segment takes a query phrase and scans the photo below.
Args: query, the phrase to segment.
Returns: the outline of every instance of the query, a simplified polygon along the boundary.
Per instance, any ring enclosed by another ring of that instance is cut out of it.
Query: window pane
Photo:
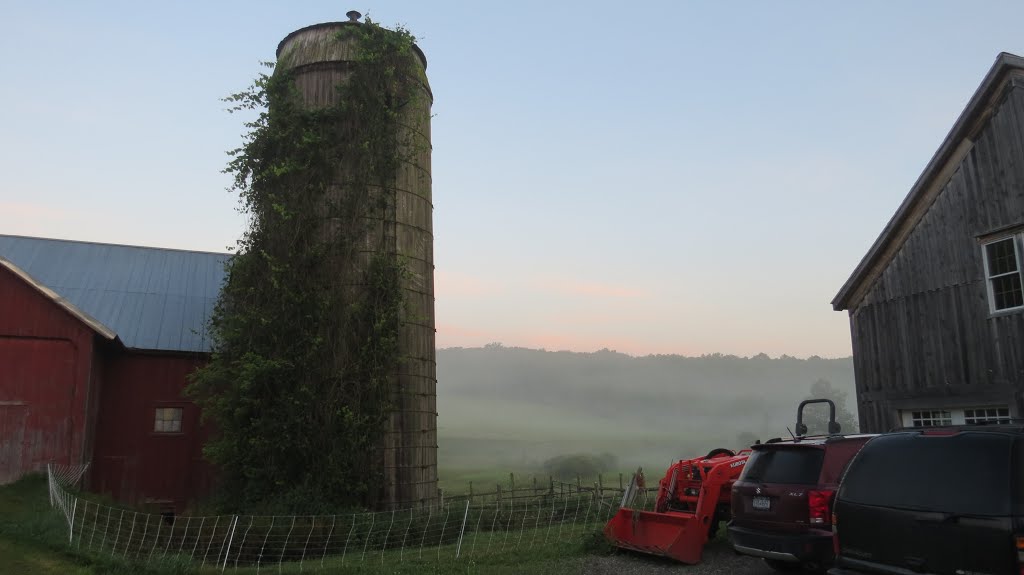
[[[1017,307],[1024,305],[1024,292],[1022,289],[1020,274],[1014,272],[1014,274],[991,279],[992,285],[992,290],[995,302],[995,309],[999,310]]]
[[[165,433],[180,433],[182,429],[183,408],[171,408],[156,408],[155,413],[154,432]]]
[[[951,425],[952,421],[950,412],[941,410],[931,410],[927,411],[912,411],[912,427],[926,427]]]
[[[989,273],[990,277],[1017,271],[1017,264],[1014,239],[1010,238],[992,243],[987,245],[986,249],[988,257]]]
[[[1008,407],[994,407],[988,408],[965,409],[964,411],[966,424],[983,424],[987,423],[998,424],[1008,424],[1011,422]]]
[[[744,481],[767,483],[798,484],[813,484],[817,483],[824,456],[824,450],[816,448],[774,448],[755,450],[751,455],[743,472]]]

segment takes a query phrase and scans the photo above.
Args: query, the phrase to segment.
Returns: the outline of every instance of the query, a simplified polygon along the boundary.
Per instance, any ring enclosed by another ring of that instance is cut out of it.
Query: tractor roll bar
[[[835,420],[836,410],[834,402],[829,399],[809,399],[801,402],[798,407],[798,412],[795,436],[802,436],[806,435],[808,430],[807,426],[803,421],[803,410],[806,405],[818,403],[827,403],[829,407],[829,414],[828,431],[829,435],[839,434],[841,430],[841,425]]]

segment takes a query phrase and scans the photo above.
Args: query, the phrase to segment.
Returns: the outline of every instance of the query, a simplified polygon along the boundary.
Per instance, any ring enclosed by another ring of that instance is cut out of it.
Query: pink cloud
[[[435,325],[439,339],[443,337],[450,338],[485,338],[490,335],[486,332],[452,324],[438,323]]]
[[[8,221],[19,224],[45,223],[70,220],[74,217],[74,213],[67,209],[25,202],[0,202],[0,221]]]

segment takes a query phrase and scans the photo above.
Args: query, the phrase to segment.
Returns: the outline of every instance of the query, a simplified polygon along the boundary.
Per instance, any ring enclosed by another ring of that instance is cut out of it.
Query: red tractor
[[[726,449],[715,449],[705,456],[676,462],[671,466],[659,483],[653,511],[632,508],[637,496],[646,494],[642,470],[638,470],[625,493],[619,511],[605,526],[604,534],[611,543],[621,548],[672,558],[684,563],[693,564],[700,562],[704,545],[716,533],[719,521],[730,519],[731,487],[742,471],[751,451],[747,449],[737,452]]]

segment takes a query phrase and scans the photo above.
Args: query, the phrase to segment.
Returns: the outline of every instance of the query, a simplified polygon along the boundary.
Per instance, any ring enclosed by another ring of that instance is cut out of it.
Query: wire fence
[[[582,542],[585,535],[597,531],[618,509],[618,493],[610,492],[602,498],[597,491],[577,491],[565,496],[545,490],[532,497],[511,497],[487,503],[450,499],[432,507],[378,512],[309,516],[258,516],[252,515],[178,516],[148,513],[100,503],[75,491],[63,478],[82,476],[77,470],[50,466],[48,471],[51,506],[67,520],[69,545],[75,550],[112,556],[146,563],[168,561],[183,562],[202,567],[260,570],[270,568],[278,572],[331,570],[355,562],[458,561]]]

